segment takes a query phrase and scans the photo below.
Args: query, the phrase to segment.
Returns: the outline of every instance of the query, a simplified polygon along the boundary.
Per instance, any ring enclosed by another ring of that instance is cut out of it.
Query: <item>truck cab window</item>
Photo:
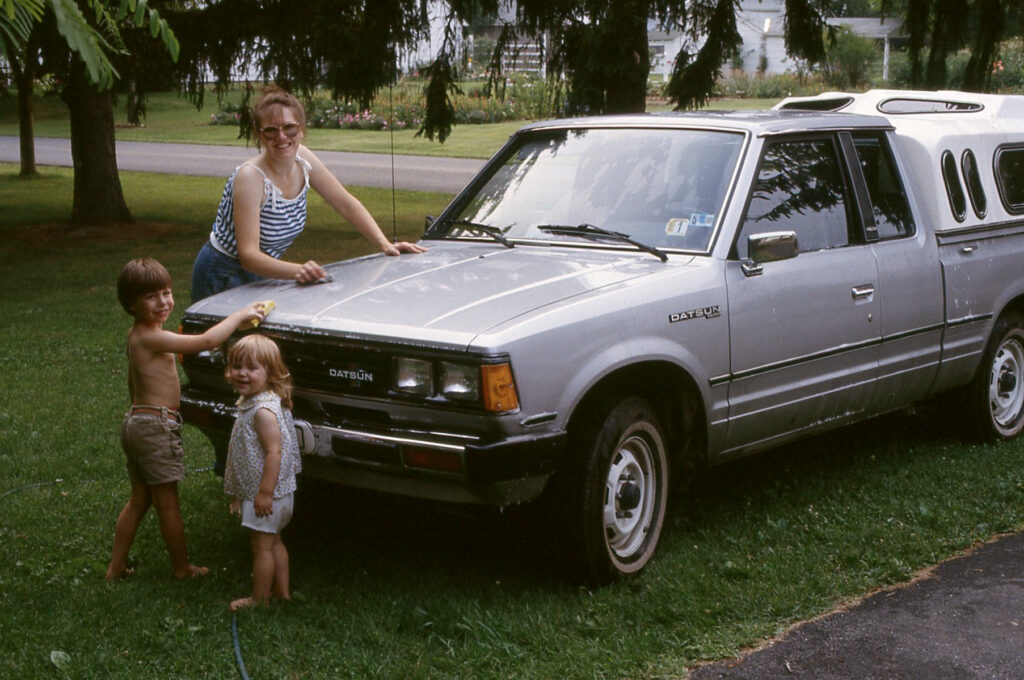
[[[747,257],[746,242],[749,236],[764,232],[791,231],[796,233],[799,252],[806,252],[846,246],[850,243],[846,191],[835,146],[831,138],[791,140],[770,143],[765,151],[737,243],[737,253],[740,259]]]
[[[891,150],[883,132],[865,132],[852,134],[854,144],[871,201],[874,221],[879,239],[883,240],[906,236],[914,233],[914,225],[906,193],[895,164]]]
[[[1001,199],[1007,211],[1014,215],[1024,213],[1024,147],[1017,145],[1005,145],[997,149],[995,166],[996,172],[997,185]]]

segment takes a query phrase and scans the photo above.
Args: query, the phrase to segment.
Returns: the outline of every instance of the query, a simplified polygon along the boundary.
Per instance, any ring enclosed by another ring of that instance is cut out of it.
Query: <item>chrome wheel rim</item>
[[[657,480],[652,443],[642,433],[631,433],[621,441],[610,464],[605,486],[603,518],[606,541],[612,553],[618,558],[626,561],[641,552],[655,513],[657,499],[656,488]]]
[[[989,398],[992,417],[995,424],[1004,429],[1011,429],[1020,417],[1024,403],[1024,346],[1018,338],[1011,338],[1002,344],[995,353],[989,384]]]

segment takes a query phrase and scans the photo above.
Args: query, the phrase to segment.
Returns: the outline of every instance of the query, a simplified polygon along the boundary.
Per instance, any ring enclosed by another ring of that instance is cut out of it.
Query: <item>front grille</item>
[[[320,341],[296,338],[270,332],[269,334],[280,347],[285,362],[292,376],[293,385],[299,390],[313,390],[345,395],[379,396],[387,393],[390,383],[390,363],[385,353],[369,348],[348,346],[336,342],[328,343]]]

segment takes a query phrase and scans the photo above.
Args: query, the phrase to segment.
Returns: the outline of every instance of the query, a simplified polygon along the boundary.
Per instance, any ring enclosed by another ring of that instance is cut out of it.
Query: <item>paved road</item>
[[[876,593],[855,606],[800,625],[769,645],[742,658],[721,661],[692,671],[689,680],[974,680],[1021,680],[1024,676],[1024,533],[1017,533],[979,547],[967,555],[945,562],[908,586]]]
[[[142,142],[117,142],[116,149],[119,169],[193,175],[227,177],[238,164],[255,154],[255,149],[242,147]],[[399,189],[449,193],[454,194],[464,186],[484,164],[482,160],[420,156],[396,155],[394,159],[394,186]],[[317,154],[345,185],[392,188],[392,159],[390,155],[316,150]],[[56,138],[35,138],[36,159],[39,165],[72,166],[69,140]],[[20,159],[18,137],[0,135],[0,161],[17,163]]]

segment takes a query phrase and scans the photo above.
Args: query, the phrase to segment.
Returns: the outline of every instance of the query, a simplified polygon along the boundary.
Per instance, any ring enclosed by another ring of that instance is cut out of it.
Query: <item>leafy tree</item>
[[[168,20],[182,39],[179,76],[185,90],[197,104],[202,102],[207,75],[213,73],[219,95],[232,83],[234,68],[253,69],[263,80],[272,80],[298,94],[309,96],[318,88],[327,88],[334,98],[355,99],[367,108],[379,88],[396,81],[399,49],[414,46],[417,39],[425,36],[428,27],[427,0],[211,0],[196,7],[167,13]]]
[[[26,0],[22,2],[8,2],[6,8],[0,8],[0,53],[10,65],[18,96],[20,155],[21,162],[20,175],[25,176],[37,175],[33,141],[32,88],[35,77],[34,65],[38,59],[33,57],[38,51],[35,47],[28,44],[33,27],[42,14],[42,4],[34,0]]]
[[[648,18],[654,18],[662,27],[686,32],[693,47],[679,55],[666,91],[679,108],[693,108],[707,101],[722,65],[737,52],[741,39],[736,25],[739,0],[518,0],[515,4],[515,25],[505,26],[492,61],[492,78],[500,77],[501,53],[523,36],[539,42],[548,37],[547,69],[550,77],[559,78],[564,73],[568,81],[567,113],[643,112],[649,71]],[[817,63],[823,56],[823,13],[831,4],[830,0],[787,0],[786,44],[789,55]],[[451,128],[453,111],[428,106],[424,129],[428,136],[438,135],[442,140]],[[474,9],[494,13],[505,0],[451,0],[453,16],[464,17]],[[432,92],[445,89],[435,81],[446,78],[447,70],[432,73]],[[453,63],[455,54],[442,52],[437,59]]]
[[[741,41],[737,28],[738,0],[516,0],[448,0],[444,41],[433,63],[426,70],[426,115],[421,133],[445,141],[455,120],[450,96],[458,90],[461,26],[480,26],[503,10],[514,19],[502,27],[489,68],[493,84],[502,81],[501,59],[528,41],[546,45],[547,74],[556,80],[565,77],[567,114],[643,111],[649,67],[647,34],[650,17],[662,27],[686,32],[691,46],[677,58],[666,92],[678,108],[694,108],[707,102],[723,64],[736,54]],[[283,0],[211,0],[200,7],[170,17],[179,35],[187,36],[182,52],[187,88],[198,101],[202,96],[202,75],[208,67],[222,89],[231,81],[231,68],[240,63],[256,68],[261,77],[308,94],[318,87],[327,87],[335,97],[354,98],[367,104],[379,88],[395,79],[396,51],[426,34],[428,0],[306,0],[300,4]],[[966,22],[956,20],[958,10],[968,6],[976,23],[988,27],[1014,0],[786,0],[785,38],[788,55],[808,63],[822,63],[825,57],[825,16],[853,12],[882,14],[898,11],[906,14],[914,54],[929,54],[928,73],[937,78],[947,53],[963,43]],[[970,74],[984,73],[994,48],[997,31],[974,30],[976,60]]]
[[[47,8],[51,10],[57,34],[86,66],[89,76],[94,82],[106,85],[112,81],[113,69],[105,50],[107,46],[101,35],[88,25],[74,0],[0,0],[0,55],[10,64],[18,93],[19,129],[21,168],[21,176],[37,175],[33,139],[32,91],[41,55],[41,48],[37,28]]]
[[[967,47],[971,52],[961,88],[971,91],[985,91],[991,83],[991,66],[1000,42],[1007,36],[1019,34],[1021,28],[1023,3],[1019,0],[872,0],[879,2],[882,14],[888,16],[903,16],[908,37],[908,49],[911,65],[911,84],[916,87],[939,88],[948,85],[946,58],[958,50]]]
[[[146,26],[152,38],[159,38],[173,58],[177,55],[178,43],[167,23],[146,0],[77,0],[46,0],[51,11],[35,29],[39,32],[44,68],[58,78],[61,84],[60,95],[69,110],[74,183],[71,221],[72,225],[127,223],[132,219],[124,199],[117,169],[114,135],[112,87],[119,76],[109,55],[126,51],[121,32],[128,27]],[[74,26],[73,33],[65,31],[70,24]]]

